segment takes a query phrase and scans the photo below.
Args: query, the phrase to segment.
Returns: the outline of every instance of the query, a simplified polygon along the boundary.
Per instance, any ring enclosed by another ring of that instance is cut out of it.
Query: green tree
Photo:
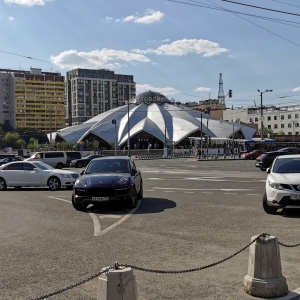
[[[32,137],[31,139],[30,137],[29,144],[28,142],[27,146],[31,151],[37,151],[38,145],[38,140],[36,138]]]
[[[5,146],[9,147],[13,147],[11,148],[16,149],[21,148],[20,141],[20,137],[18,133],[14,132],[7,132],[4,137]]]

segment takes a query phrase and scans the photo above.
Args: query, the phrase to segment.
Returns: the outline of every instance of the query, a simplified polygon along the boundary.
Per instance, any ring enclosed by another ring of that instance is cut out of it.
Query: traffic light
[[[232,90],[230,88],[229,93],[229,98],[233,97],[232,96]]]

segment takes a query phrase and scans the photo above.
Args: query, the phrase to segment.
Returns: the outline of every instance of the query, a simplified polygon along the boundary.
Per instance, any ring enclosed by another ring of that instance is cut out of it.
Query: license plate
[[[109,197],[92,197],[92,201],[108,201],[109,199]]]
[[[300,195],[290,195],[290,199],[293,200],[300,200]]]

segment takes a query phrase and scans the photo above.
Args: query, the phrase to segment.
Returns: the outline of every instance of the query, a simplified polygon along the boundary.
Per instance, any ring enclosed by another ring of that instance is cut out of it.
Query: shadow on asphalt
[[[150,198],[146,197],[148,198],[143,198],[140,205],[136,211],[135,210],[134,214],[145,214],[160,213],[167,209],[171,209],[176,207],[176,203],[173,201],[163,198]],[[92,206],[88,208],[88,212],[98,213],[96,212],[98,211],[104,214],[104,212],[117,214],[118,212],[123,214],[125,210],[130,212],[130,209],[126,209],[122,207],[122,204],[118,203],[100,203],[100,204],[96,206]]]
[[[282,212],[277,213],[283,217],[290,218],[300,218],[300,209],[282,209]]]

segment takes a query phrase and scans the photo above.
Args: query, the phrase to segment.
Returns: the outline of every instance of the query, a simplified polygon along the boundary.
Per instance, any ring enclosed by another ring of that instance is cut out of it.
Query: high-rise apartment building
[[[122,105],[125,105],[131,98],[136,96],[136,88],[133,76],[131,75],[126,75],[116,74],[112,71],[103,69],[96,70],[88,69],[79,69],[74,69],[66,73],[65,92],[65,109],[66,113],[65,124],[67,126],[71,126],[80,124],[99,114]]]
[[[40,69],[35,68],[31,68],[30,71],[14,70],[8,70],[0,69],[0,98],[0,109],[3,108],[3,113],[0,117],[0,123],[9,122],[13,128],[29,128],[44,132],[49,132],[64,128],[64,121],[65,117],[64,106],[64,77],[60,73],[50,72],[44,72]]]

